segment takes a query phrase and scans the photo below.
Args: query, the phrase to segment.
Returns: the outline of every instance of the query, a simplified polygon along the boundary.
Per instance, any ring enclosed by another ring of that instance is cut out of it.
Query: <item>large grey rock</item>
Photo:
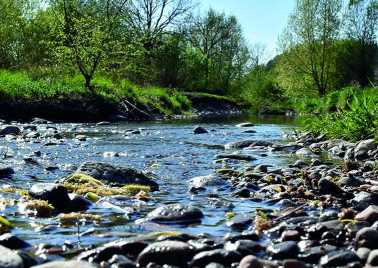
[[[189,180],[189,187],[197,187],[195,188],[206,187],[217,186],[221,185],[225,183],[225,180],[221,179],[220,177],[213,174],[212,174],[205,176],[201,176],[195,177]]]
[[[137,184],[150,186],[152,191],[160,189],[159,188],[158,184],[154,181],[150,177],[139,171],[133,168],[129,167],[124,167],[114,166],[110,164],[106,163],[96,162],[86,162],[79,167],[76,172],[86,174],[105,183],[114,185],[118,186],[122,186],[128,184]]]
[[[15,251],[9,249],[5,247],[0,245],[0,267],[3,268],[23,268],[24,266],[23,260],[22,259],[20,255]]]
[[[52,183],[37,183],[33,185],[29,191],[29,195],[34,198],[47,201],[57,209],[60,210],[66,210],[71,201],[69,197],[67,189],[64,186]]]
[[[378,265],[378,249],[374,250],[372,250],[369,254],[367,261],[367,263],[365,263],[369,266],[367,267],[377,267]]]
[[[230,159],[235,160],[248,161],[252,161],[256,160],[256,158],[252,156],[248,155],[238,154],[220,154],[216,156],[216,159]]]
[[[34,266],[31,268],[97,268],[100,267],[95,264],[89,263],[88,262],[76,261],[72,260],[74,261],[55,261],[40,265]]]
[[[195,207],[178,204],[172,204],[159,207],[147,214],[147,220],[151,221],[164,224],[185,224],[196,223],[200,222],[203,217],[203,214],[201,210]]]
[[[143,250],[138,257],[137,263],[138,261],[139,266],[144,267],[149,263],[154,263],[162,265],[166,264],[181,267],[186,267],[188,262],[189,262],[195,253],[194,249],[188,244],[180,241],[163,241],[161,242],[156,242],[150,245]]]

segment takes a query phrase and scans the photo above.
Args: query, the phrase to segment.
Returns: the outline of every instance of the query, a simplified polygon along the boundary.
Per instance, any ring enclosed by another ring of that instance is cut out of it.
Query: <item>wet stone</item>
[[[333,182],[325,178],[324,178],[320,180],[319,180],[318,184],[319,192],[322,194],[329,194],[337,196],[340,196],[343,192],[343,190],[337,185]]]
[[[230,242],[228,242],[224,245],[224,249],[228,251],[236,251],[240,253],[240,254],[244,256],[249,255],[254,255],[258,253],[263,250],[263,247],[257,242],[249,240],[239,240],[234,243]]]
[[[263,268],[264,266],[262,262],[256,257],[252,255],[251,255],[244,257],[240,262],[238,268]]]
[[[369,254],[369,256],[368,256],[366,264],[370,266],[371,267],[377,267],[378,265],[378,249],[374,250],[372,250]]]
[[[12,167],[1,164],[0,165],[0,178],[8,178],[12,177],[12,176],[15,172],[13,168]]]
[[[70,202],[71,201],[68,195],[67,189],[63,186],[51,183],[35,183],[31,188],[29,192],[30,196],[36,199],[44,200],[47,201],[57,209],[60,210],[65,210]]]
[[[298,256],[299,250],[297,243],[293,241],[286,241],[288,242],[283,242],[269,246],[267,249],[267,253],[274,259],[288,259],[295,258]]]
[[[377,244],[378,238],[378,232],[376,229],[368,227],[365,227],[358,231],[355,239],[357,248],[358,247],[365,247],[371,249],[378,249],[378,242]]]
[[[341,251],[332,252],[322,257],[320,261],[320,265],[323,267],[336,267],[345,266],[353,262],[360,262],[360,260],[358,256],[353,252],[348,250],[339,250]]]
[[[135,263],[125,256],[119,255],[113,255],[113,256],[108,262],[109,265],[111,265],[111,268],[135,268],[137,267]]]
[[[179,204],[171,204],[169,205],[161,206],[152,211],[153,212],[148,213],[147,218],[149,221],[166,224],[188,224],[201,222],[202,217],[203,219],[203,214],[201,210],[197,208],[191,206],[187,206]]]
[[[228,226],[234,230],[242,231],[247,229],[253,222],[252,218],[248,216],[238,215],[226,223],[227,225]]]
[[[0,138],[1,136],[12,135],[17,135],[21,134],[21,129],[19,127],[15,126],[7,126],[1,129],[0,130]]]
[[[200,127],[196,127],[193,131],[194,134],[205,134],[209,132],[204,128],[199,126]]]
[[[378,206],[371,205],[361,212],[359,213],[355,216],[355,219],[359,221],[366,221],[370,223],[373,223],[378,220]]]
[[[214,250],[201,252],[195,255],[190,263],[190,267],[204,267],[209,264],[213,262],[219,263],[229,268],[231,264],[240,261],[242,257],[238,252],[233,251],[229,251],[222,249],[216,249]]]
[[[138,262],[139,266],[145,266],[150,263],[154,263],[162,265],[166,264],[171,265],[175,265],[181,267],[185,267],[190,260],[194,254],[193,248],[186,243],[178,241],[164,241],[162,242],[156,242],[148,246],[142,251],[138,257]]]
[[[158,184],[149,177],[143,173],[133,168],[127,167],[123,167],[115,166],[105,163],[97,162],[86,162],[79,167],[76,172],[85,174],[90,176],[105,183],[119,186],[123,186],[126,184],[137,184],[150,186],[153,191],[159,189]]]
[[[23,240],[10,233],[6,233],[0,236],[0,245],[10,249],[21,249],[30,247],[31,245]]]

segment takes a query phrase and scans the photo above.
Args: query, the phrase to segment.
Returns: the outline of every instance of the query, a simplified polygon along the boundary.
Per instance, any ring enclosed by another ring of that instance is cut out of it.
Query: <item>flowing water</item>
[[[234,125],[247,120],[240,118],[214,122],[198,122],[188,121],[114,124],[103,126],[92,124],[71,124],[39,125],[39,129],[53,126],[65,137],[64,144],[45,146],[46,141],[1,140],[2,150],[14,156],[3,161],[15,168],[16,174],[12,179],[2,180],[0,183],[29,189],[35,182],[51,182],[71,174],[77,166],[86,161],[108,162],[117,165],[126,165],[155,174],[161,190],[152,194],[150,201],[146,202],[125,198],[104,198],[106,202],[92,207],[87,213],[101,215],[102,223],[81,223],[77,226],[61,227],[57,218],[34,218],[20,214],[17,206],[4,207],[0,212],[16,225],[13,233],[33,244],[44,243],[59,245],[66,243],[76,244],[79,240],[82,245],[96,244],[137,233],[147,233],[157,231],[183,231],[191,233],[207,233],[217,236],[222,236],[231,229],[226,225],[225,214],[232,211],[239,215],[252,213],[256,207],[271,208],[266,204],[232,197],[230,187],[226,184],[212,188],[205,192],[194,195],[188,192],[189,180],[194,177],[212,174],[217,168],[226,167],[224,163],[216,163],[215,158],[216,154],[235,152],[235,150],[226,151],[219,146],[231,142],[250,139],[285,142],[284,134],[291,131],[293,127],[290,122],[282,119],[247,119],[257,124],[252,128],[257,132],[253,134],[243,132],[249,128],[238,128]],[[202,223],[189,226],[166,226],[138,221],[150,211],[160,205],[171,203],[190,204],[200,208],[205,215]],[[237,161],[227,164],[233,167],[250,165],[267,164],[277,167],[283,166],[295,160],[290,156],[278,153],[244,150],[243,154],[253,155],[258,160],[250,162]],[[202,126],[211,131],[207,134],[193,135],[193,128],[198,125]],[[78,141],[72,138],[77,134],[83,134],[90,138],[85,141]],[[38,163],[25,162],[25,158],[31,155]],[[130,130],[141,129],[141,134],[125,134]],[[212,191],[221,197],[215,199],[208,196]],[[41,151],[41,157],[37,158],[33,156],[36,151]],[[46,167],[58,167],[46,172]],[[1,194],[5,198],[9,198],[11,194]]]

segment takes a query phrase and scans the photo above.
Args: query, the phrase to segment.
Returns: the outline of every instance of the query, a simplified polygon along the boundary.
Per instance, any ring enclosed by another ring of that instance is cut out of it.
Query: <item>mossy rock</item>
[[[137,195],[141,190],[147,193],[151,190],[149,186],[133,184],[126,185],[122,187],[113,187],[106,185],[100,181],[88,175],[80,173],[74,173],[74,174],[65,179],[62,185],[67,188],[68,191],[83,195],[88,194],[94,194],[100,196],[122,195],[133,196]]]
[[[33,199],[35,200],[25,200],[25,202],[21,202],[19,205],[21,212],[25,213],[26,214],[32,214],[36,216],[37,217],[49,217],[52,215],[55,208],[50,204],[47,201],[43,200]]]
[[[58,217],[60,221],[60,223],[64,226],[70,226],[74,225],[79,222],[83,221],[88,222],[97,222],[97,223],[101,221],[101,217],[98,215],[82,213],[78,213],[72,212],[73,213],[64,214],[60,214]]]

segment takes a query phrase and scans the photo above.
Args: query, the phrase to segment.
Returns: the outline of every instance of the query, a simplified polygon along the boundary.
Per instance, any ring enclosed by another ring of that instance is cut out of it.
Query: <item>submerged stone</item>
[[[147,219],[154,222],[166,224],[185,224],[196,223],[200,222],[204,215],[200,209],[190,206],[183,205],[179,204],[172,204],[159,207],[154,210],[147,215]]]

